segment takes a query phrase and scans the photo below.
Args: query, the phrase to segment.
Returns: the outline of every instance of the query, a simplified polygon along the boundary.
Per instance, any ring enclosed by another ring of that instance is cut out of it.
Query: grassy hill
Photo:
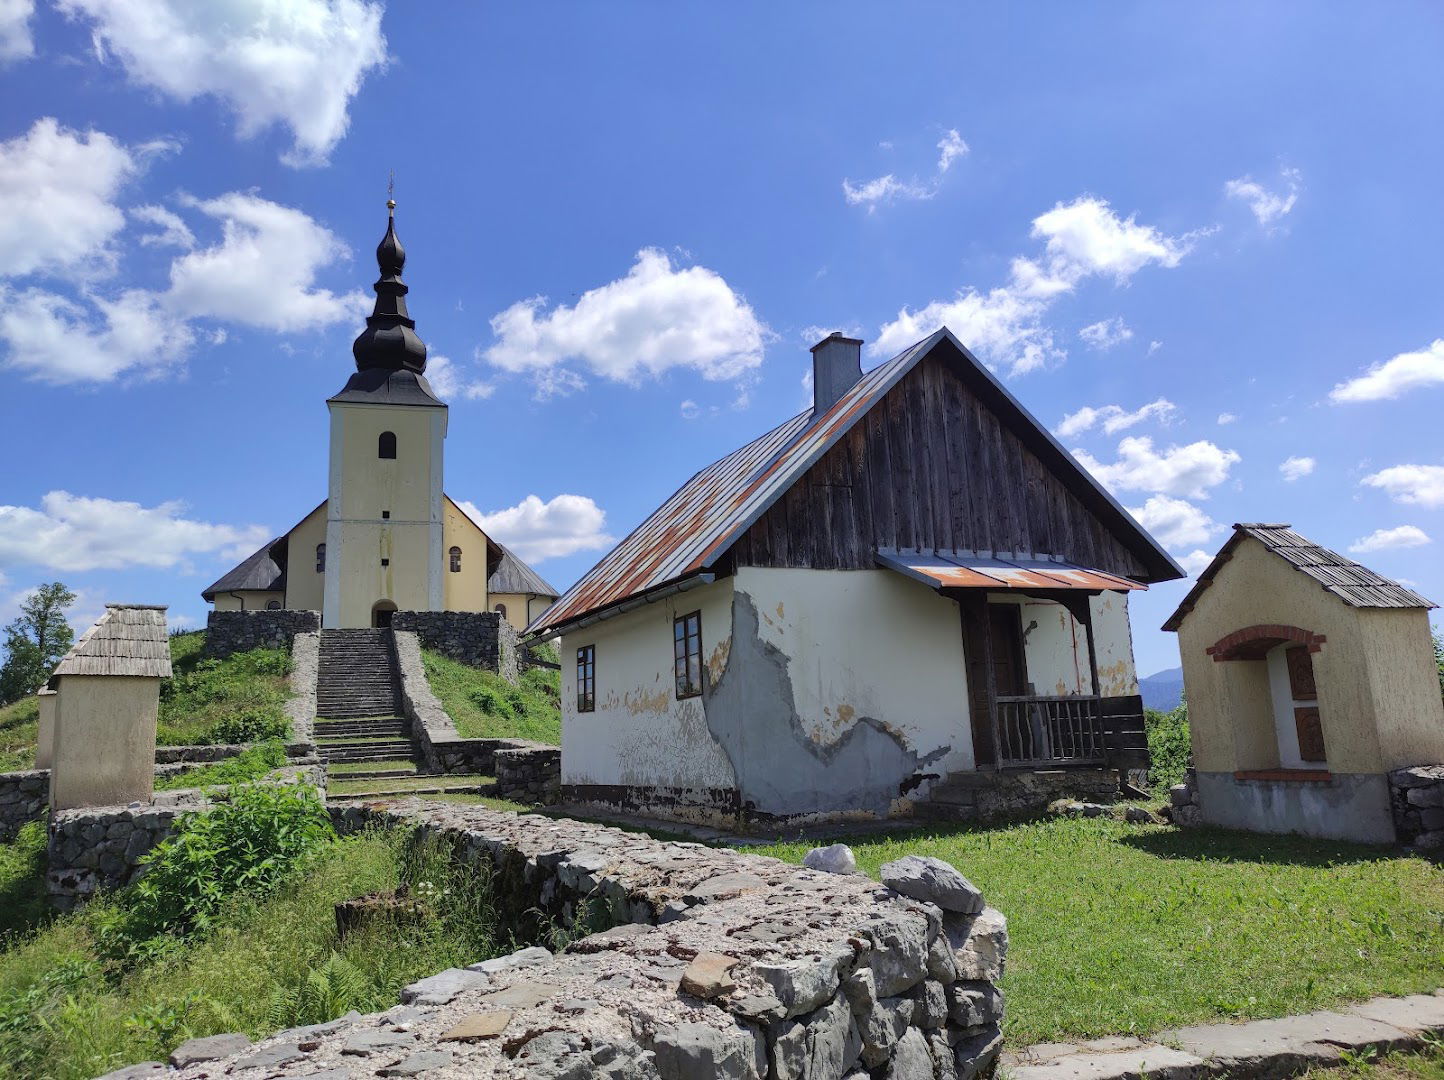
[[[161,684],[157,739],[160,745],[175,745],[248,742],[287,737],[289,727],[283,707],[289,695],[290,655],[284,650],[256,649],[221,660],[203,658],[204,633],[196,631],[170,637],[174,675]],[[38,724],[38,700],[32,696],[0,708],[0,772],[33,768]]]
[[[518,687],[495,675],[475,669],[428,650],[422,650],[425,670],[431,688],[464,738],[521,738],[560,746],[561,734],[559,673],[548,669],[530,668],[522,676]]]

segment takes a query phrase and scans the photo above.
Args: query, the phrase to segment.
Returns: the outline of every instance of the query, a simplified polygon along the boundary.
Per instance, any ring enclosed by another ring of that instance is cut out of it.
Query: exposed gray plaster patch
[[[734,592],[732,645],[727,668],[714,685],[705,679],[703,700],[708,728],[731,760],[743,804],[773,815],[798,815],[845,809],[866,810],[885,816],[903,784],[916,770],[945,755],[951,747],[943,746],[921,757],[879,719],[862,716],[840,739],[825,745],[811,739],[797,713],[787,654],[760,637],[758,612],[749,594]]]

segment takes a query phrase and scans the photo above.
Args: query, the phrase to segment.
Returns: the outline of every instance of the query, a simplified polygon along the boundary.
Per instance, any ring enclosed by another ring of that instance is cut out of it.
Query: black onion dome
[[[425,371],[427,351],[425,343],[414,333],[415,321],[409,317],[405,297],[409,290],[400,277],[405,261],[405,250],[395,232],[394,217],[394,201],[388,201],[389,217],[387,231],[376,252],[380,276],[374,286],[377,297],[372,315],[366,319],[367,327],[353,343],[353,354],[358,372],[372,369],[409,370],[420,373]]]

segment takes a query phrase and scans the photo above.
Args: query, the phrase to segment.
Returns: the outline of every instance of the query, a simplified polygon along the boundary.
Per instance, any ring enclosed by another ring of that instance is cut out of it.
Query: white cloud
[[[1120,285],[1148,264],[1174,268],[1188,252],[1200,233],[1171,238],[1149,226],[1138,224],[1134,217],[1120,219],[1104,200],[1086,195],[1034,218],[1031,237],[1045,242],[1041,259],[1014,258],[1009,283],[984,293],[968,286],[951,299],[933,301],[919,310],[901,309],[896,319],[883,325],[869,352],[891,355],[946,324],[963,343],[988,363],[1005,367],[1011,375],[1022,374],[1060,360],[1066,355],[1041,320],[1053,301],[1092,275],[1110,276]]]
[[[1151,418],[1156,418],[1160,423],[1167,424],[1177,413],[1176,405],[1164,398],[1160,398],[1129,413],[1119,406],[1111,404],[1096,408],[1086,406],[1073,413],[1067,415],[1055,430],[1060,438],[1072,438],[1092,428],[1101,422],[1104,433],[1110,435],[1134,426]]]
[[[445,355],[431,355],[427,361],[425,376],[435,392],[444,400],[475,400],[488,398],[495,392],[495,385],[470,374]]]
[[[139,238],[142,246],[176,247],[185,250],[193,249],[196,243],[195,236],[181,217],[172,211],[157,205],[145,205],[128,210],[129,216],[136,221],[156,226],[159,231],[145,233]]]
[[[0,250],[5,253],[0,275],[16,277],[38,272],[93,277],[113,270],[115,258],[110,242],[124,226],[124,214],[113,202],[120,188],[140,171],[144,151],[135,153],[104,132],[92,131],[81,133],[61,127],[54,118],[37,119],[28,132],[0,144],[0,193],[4,200],[4,212],[0,214]]]
[[[1126,325],[1121,317],[1114,318],[1093,323],[1082,328],[1079,332],[1079,337],[1095,350],[1105,351],[1131,339],[1134,332]]]
[[[183,316],[211,318],[277,331],[308,330],[358,318],[370,305],[361,291],[340,295],[314,285],[319,272],[350,254],[344,242],[303,212],[247,193],[232,192],[207,200],[187,200],[187,204],[222,223],[221,243],[184,254],[173,262],[165,304]]]
[[[34,54],[34,44],[29,22],[34,10],[34,0],[0,0],[0,63],[12,62],[28,58]]]
[[[1083,450],[1074,450],[1075,456],[1102,484],[1115,491],[1133,490],[1180,496],[1187,498],[1207,498],[1208,489],[1227,481],[1230,469],[1242,459],[1235,451],[1222,449],[1210,441],[1202,440],[1183,446],[1171,446],[1161,453],[1154,450],[1151,437],[1126,437],[1118,445],[1118,460],[1110,464],[1101,463]]]
[[[218,552],[226,555],[248,554],[271,535],[261,525],[228,526],[183,518],[184,504],[173,500],[150,508],[134,502],[76,496],[64,491],[52,491],[42,498],[40,508],[0,505],[0,564],[36,566],[66,572],[134,567],[171,568],[183,564],[188,556]]]
[[[197,3],[192,0],[58,0],[58,6],[71,17],[90,22],[98,55],[116,54],[131,79],[185,103],[202,96],[215,96],[235,113],[241,137],[251,137],[276,124],[290,129],[294,144],[283,160],[296,165],[322,163],[349,126],[348,105],[368,73],[386,63],[386,43],[381,31],[382,6],[362,0],[229,0],[225,3]]]
[[[901,180],[891,173],[855,185],[847,178],[842,183],[845,200],[849,205],[864,205],[871,214],[878,205],[890,203],[899,199],[923,201],[933,198],[939,191],[942,178],[956,160],[969,153],[969,148],[956,129],[949,129],[936,145],[939,154],[933,177],[926,182],[917,179]],[[879,144],[884,149],[891,149],[891,143]]]
[[[1365,477],[1361,483],[1384,490],[1394,500],[1401,503],[1432,508],[1444,508],[1444,466],[1407,464],[1390,467]]]
[[[1197,578],[1210,564],[1215,556],[1203,550],[1197,549],[1187,554],[1175,558],[1179,564],[1191,578]]]
[[[1303,456],[1291,456],[1280,464],[1279,471],[1285,481],[1290,483],[1296,481],[1313,473],[1316,467],[1316,460],[1311,457]]]
[[[1330,394],[1330,400],[1335,403],[1360,402],[1396,399],[1411,389],[1444,383],[1444,339],[1437,339],[1424,350],[1398,354],[1389,360],[1373,365],[1362,375],[1334,387]]]
[[[538,562],[583,551],[608,548],[615,538],[605,532],[605,512],[589,497],[561,493],[545,503],[535,494],[527,496],[516,506],[483,515],[470,501],[459,504],[487,535],[510,548],[525,562]]]
[[[693,400],[687,399],[681,402],[679,409],[680,416],[684,419],[689,420],[695,419],[699,416],[701,411],[700,406]]]
[[[497,340],[480,354],[501,370],[531,373],[540,394],[564,393],[584,385],[582,374],[568,364],[579,364],[594,375],[636,385],[644,376],[657,377],[674,368],[690,368],[710,380],[735,380],[759,367],[771,332],[739,294],[716,272],[699,266],[676,268],[662,250],[650,248],[639,251],[636,262],[626,276],[584,293],[574,306],[558,305],[548,311],[543,297],[519,301],[489,321]]]
[[[1164,546],[1172,548],[1203,543],[1220,531],[1222,527],[1203,511],[1186,500],[1171,498],[1165,495],[1154,495],[1149,497],[1141,507],[1130,507],[1129,511],[1145,529],[1157,537]]]
[[[1147,355],[1151,355],[1163,346],[1163,341],[1155,339],[1150,341],[1146,353]]]
[[[1247,175],[1227,181],[1224,186],[1227,196],[1246,202],[1259,224],[1267,228],[1274,222],[1290,213],[1296,203],[1301,182],[1301,175],[1297,169],[1288,168],[1281,170],[1281,176],[1287,191],[1271,191]]]
[[[949,129],[937,144],[940,154],[937,164],[937,172],[941,174],[948,171],[953,161],[969,153],[969,148],[956,129]]]
[[[1218,425],[1225,426],[1236,421],[1238,417],[1234,414],[1229,412],[1223,412],[1218,415],[1217,420]]]
[[[56,384],[111,381],[124,374],[153,378],[182,363],[195,342],[193,329],[159,305],[154,294],[141,290],[127,290],[112,300],[94,296],[78,302],[37,288],[17,291],[0,286],[0,344],[4,344],[8,365],[38,381]]]
[[[1385,550],[1423,546],[1432,542],[1431,538],[1419,527],[1412,525],[1404,525],[1393,528],[1377,530],[1352,544],[1348,550],[1353,553],[1367,553]]]

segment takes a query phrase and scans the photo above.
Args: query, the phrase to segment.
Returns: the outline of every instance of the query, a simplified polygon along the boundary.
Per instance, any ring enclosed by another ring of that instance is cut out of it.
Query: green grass
[[[464,738],[521,738],[554,745],[560,745],[561,730],[559,697],[559,672],[532,667],[522,675],[519,686],[514,686],[498,676],[465,665],[425,649],[423,655],[427,678],[431,688]]]
[[[250,746],[236,756],[157,780],[154,786],[156,790],[175,790],[244,783],[261,778],[270,772],[287,764],[285,744],[278,738]]]
[[[34,821],[23,826],[14,841],[0,845],[0,950],[24,934],[50,920],[53,912],[47,901],[43,878],[46,866],[45,856],[47,837],[45,821]]]
[[[126,901],[124,892],[57,919],[0,954],[0,1070],[9,1075],[68,1080],[93,1076],[129,1063],[160,1058],[186,1037],[240,1030],[258,1037],[290,1024],[315,1022],[351,1009],[376,1010],[394,1005],[399,987],[422,976],[511,950],[516,944],[502,938],[491,915],[490,894],[483,874],[450,865],[439,844],[417,848],[399,832],[367,834],[331,843],[266,901],[252,904],[238,897],[211,934],[159,953],[128,971],[108,968],[96,935]],[[369,892],[391,890],[405,880],[416,895],[429,896],[426,917],[417,922],[377,919],[339,940],[335,929],[334,904]]]
[[[534,807],[499,798],[468,793],[444,793],[420,797],[427,800],[472,805],[481,805],[497,811],[523,813],[531,813],[537,811]]]
[[[34,767],[38,725],[38,697],[30,696],[0,708],[0,772],[29,769]]]
[[[1103,819],[1058,819],[992,828],[944,828],[844,839],[868,874],[903,854],[933,855],[955,864],[1009,920],[1011,948],[1003,986],[1008,995],[1006,1033],[1012,1045],[1117,1034],[1149,1034],[1177,1024],[1286,1015],[1376,995],[1431,991],[1444,981],[1444,869],[1421,858],[1339,843],[1211,830],[1131,826]],[[797,862],[824,839],[748,849]]]
[[[333,780],[328,783],[328,794],[337,795],[378,790],[394,791],[429,788],[466,787],[480,787],[495,783],[491,776],[446,774],[442,775],[421,775],[404,777],[374,778],[351,780]]]
[[[1426,1048],[1417,1052],[1407,1052],[1385,1055],[1344,1053],[1344,1064],[1329,1069],[1312,1069],[1305,1075],[1311,1080],[1444,1080],[1444,1040],[1426,1038]]]
[[[330,776],[344,776],[351,773],[379,770],[405,770],[409,772],[416,772],[416,763],[408,759],[398,759],[396,760],[332,763],[327,766],[327,771]]]
[[[289,696],[290,654],[280,649],[255,649],[218,660],[203,658],[204,632],[173,635],[170,639],[174,677],[162,682],[157,739],[162,746],[246,741],[289,734],[283,706]]]

